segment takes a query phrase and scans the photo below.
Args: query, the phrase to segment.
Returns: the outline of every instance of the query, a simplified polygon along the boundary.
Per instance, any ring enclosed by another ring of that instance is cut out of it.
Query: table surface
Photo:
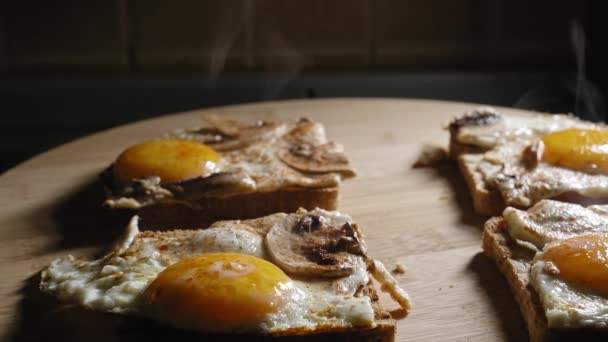
[[[329,137],[342,143],[358,173],[357,177],[342,184],[339,210],[350,214],[364,230],[370,254],[391,266],[398,262],[407,266],[406,274],[398,276],[399,283],[412,295],[413,308],[409,316],[398,320],[397,341],[519,341],[527,338],[523,321],[504,281],[490,260],[481,254],[481,227],[485,219],[473,213],[470,197],[455,165],[447,162],[433,167],[415,169],[411,167],[425,143],[447,146],[448,134],[442,128],[449,119],[478,105],[452,102],[386,99],[327,99],[247,104],[174,114],[119,127],[83,138],[51,150],[17,166],[0,176],[0,331],[6,340],[87,339],[91,341],[119,340],[125,328],[124,319],[60,306],[37,289],[39,271],[53,259],[68,253],[85,256],[91,255],[115,236],[125,222],[125,217],[110,217],[100,207],[103,192],[96,180],[98,175],[125,147],[181,127],[200,126],[203,114],[218,113],[245,120],[266,119],[293,119],[306,116],[324,123]],[[516,115],[524,112],[503,108],[504,113]],[[396,305],[383,297],[383,302],[392,310]],[[142,331],[147,323],[134,322]]]

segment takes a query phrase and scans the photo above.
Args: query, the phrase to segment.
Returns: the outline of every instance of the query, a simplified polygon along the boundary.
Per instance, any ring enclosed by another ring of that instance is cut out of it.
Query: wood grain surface
[[[485,218],[473,214],[470,198],[454,164],[444,163],[433,167],[413,169],[412,165],[424,144],[432,143],[447,146],[448,134],[441,128],[452,117],[476,106],[472,104],[432,101],[380,99],[329,99],[262,103],[225,107],[171,115],[123,126],[80,139],[42,154],[4,173],[0,179],[0,332],[5,340],[78,340],[99,341],[128,340],[135,329],[140,334],[158,336],[158,328],[150,323],[61,306],[37,289],[39,271],[53,259],[66,254],[89,256],[114,237],[126,222],[125,215],[110,215],[101,209],[102,193],[96,177],[125,147],[178,128],[201,125],[203,114],[218,113],[245,120],[266,119],[293,119],[306,116],[324,123],[329,137],[342,143],[360,175],[342,184],[340,210],[350,214],[364,229],[370,253],[386,263],[389,268],[399,262],[407,266],[406,274],[397,277],[401,285],[410,292],[414,307],[410,315],[398,320],[397,341],[518,341],[527,339],[524,325],[506,284],[491,262],[481,254],[481,227]],[[507,114],[523,113],[512,109],[503,109]],[[395,304],[383,298],[389,308],[396,308]]]

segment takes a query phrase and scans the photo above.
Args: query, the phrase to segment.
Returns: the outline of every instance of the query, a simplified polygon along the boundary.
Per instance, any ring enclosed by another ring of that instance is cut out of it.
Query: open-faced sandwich
[[[608,340],[608,205],[596,205],[585,207],[580,205],[550,200],[542,200],[526,211],[510,207],[505,209],[502,217],[495,217],[486,222],[483,235],[483,249],[485,254],[494,259],[500,271],[506,278],[527,324],[531,341],[578,340],[585,341]]]
[[[506,206],[528,208],[543,199],[553,199],[575,203],[590,204],[608,203],[608,130],[606,126],[580,120],[570,115],[537,114],[514,116],[505,116],[490,108],[479,108],[453,120],[449,125],[450,137],[450,156],[458,161],[461,172],[466,179],[474,202],[474,207],[477,212],[484,215],[499,215]]]
[[[304,118],[296,122],[274,122],[260,121],[250,125],[222,116],[212,115],[206,117],[207,124],[201,128],[177,131],[161,139],[144,142],[126,149],[102,175],[101,179],[107,191],[106,207],[137,209],[145,222],[159,226],[187,222],[198,224],[205,220],[209,222],[221,219],[241,219],[257,217],[278,212],[292,212],[301,207],[311,209],[318,207],[330,210],[337,209],[338,187],[342,179],[354,176],[354,172],[340,145],[327,141],[324,126]]]
[[[64,302],[79,305],[92,310],[144,317],[173,327],[199,332],[203,337],[249,336],[292,337],[296,338],[309,337],[314,340],[393,341],[396,321],[381,307],[372,278],[407,312],[410,307],[409,297],[383,265],[369,256],[359,227],[346,215],[333,211],[302,209],[292,214],[277,214],[250,220],[216,222],[207,229],[195,230],[139,231],[137,215],[132,219],[124,234],[106,255],[97,260],[85,260],[68,256],[55,260],[42,272],[40,288]]]

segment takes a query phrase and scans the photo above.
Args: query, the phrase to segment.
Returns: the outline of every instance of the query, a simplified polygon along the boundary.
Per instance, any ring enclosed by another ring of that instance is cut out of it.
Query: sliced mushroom
[[[288,165],[300,171],[317,173],[336,172],[340,173],[345,178],[351,177],[356,174],[349,164],[348,158],[342,151],[341,146],[333,142],[329,142],[322,145],[301,144],[293,145],[283,148],[278,151],[278,155],[281,160]]]
[[[286,272],[293,275],[309,277],[339,277],[351,275],[354,270],[354,255],[365,256],[365,248],[360,241],[359,234],[353,225],[346,223],[340,227],[329,225],[318,215],[310,214],[292,214],[273,225],[266,236],[266,246],[270,256],[276,264]]]
[[[480,126],[491,125],[497,122],[502,119],[502,115],[494,109],[490,107],[481,107],[466,113],[450,122],[449,127],[450,132],[454,133],[458,131],[461,127]]]
[[[208,125],[193,132],[189,135],[188,139],[196,140],[209,145],[219,151],[227,151],[244,148],[256,142],[263,140],[269,140],[276,136],[284,134],[285,128],[284,124],[259,120],[252,125],[247,125],[239,121],[219,115],[209,115],[205,117]]]
[[[322,144],[326,143],[326,136],[324,127],[322,124],[314,122],[306,118],[301,118],[289,132],[285,136],[286,141],[292,144],[300,144],[304,143],[313,144]]]

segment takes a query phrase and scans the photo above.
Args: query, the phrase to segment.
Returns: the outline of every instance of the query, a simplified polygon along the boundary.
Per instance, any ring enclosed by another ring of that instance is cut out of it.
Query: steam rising
[[[260,15],[259,11],[263,11],[263,1],[246,0],[237,2],[225,1],[220,15],[216,32],[216,38],[211,51],[208,69],[211,80],[216,80],[224,69],[229,55],[238,39],[243,38],[244,42],[244,51],[237,57],[242,59],[248,67],[257,67],[262,70],[266,78],[263,94],[264,99],[276,98],[280,93],[299,73],[308,61],[283,34],[271,17]]]
[[[586,70],[585,65],[587,48],[584,30],[578,22],[573,22],[571,29],[571,39],[575,53],[576,58],[577,72],[575,94],[574,113],[588,118],[595,121],[601,121],[605,112],[605,107],[603,99],[600,92],[595,85],[586,78]]]

